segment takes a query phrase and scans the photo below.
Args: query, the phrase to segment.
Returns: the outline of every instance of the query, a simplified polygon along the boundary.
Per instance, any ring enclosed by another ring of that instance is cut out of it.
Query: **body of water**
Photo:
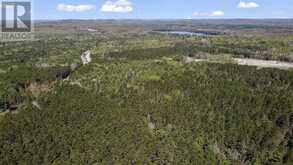
[[[215,32],[198,32],[182,31],[155,31],[162,34],[172,34],[177,35],[192,36],[209,36],[220,35]]]

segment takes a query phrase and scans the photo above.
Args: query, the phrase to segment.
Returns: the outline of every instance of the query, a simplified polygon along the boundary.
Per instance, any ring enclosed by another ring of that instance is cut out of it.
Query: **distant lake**
[[[162,34],[172,34],[176,35],[189,36],[212,36],[219,35],[219,33],[215,32],[199,32],[183,31],[154,31]]]

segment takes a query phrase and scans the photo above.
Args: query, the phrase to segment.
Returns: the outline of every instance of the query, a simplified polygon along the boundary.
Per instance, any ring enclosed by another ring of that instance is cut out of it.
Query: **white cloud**
[[[103,12],[112,12],[123,13],[132,12],[133,10],[133,6],[131,2],[127,0],[120,0],[114,1],[108,0],[110,1],[107,1],[102,5],[101,10]]]
[[[215,17],[220,16],[224,16],[226,14],[222,11],[218,10],[219,11],[215,11],[211,13],[211,16]]]
[[[259,6],[257,3],[253,2],[245,2],[241,1],[240,3],[239,1],[238,8],[243,8],[247,9],[252,8],[258,8]]]
[[[201,16],[203,14],[199,12],[195,12],[194,11],[193,16],[198,17],[196,16]]]
[[[226,15],[225,14],[223,11],[219,10],[211,12],[194,12],[193,15],[195,17],[218,17]]]
[[[57,10],[67,12],[84,12],[89,11],[95,9],[95,5],[72,5],[62,4],[58,4],[57,9]]]

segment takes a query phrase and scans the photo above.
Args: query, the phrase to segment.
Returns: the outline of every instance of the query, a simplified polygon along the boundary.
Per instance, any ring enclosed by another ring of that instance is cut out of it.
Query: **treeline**
[[[89,40],[79,41],[71,39],[51,39],[49,40],[38,40],[23,42],[0,43],[0,59],[1,63],[34,63],[40,60],[47,61],[53,61],[49,59],[55,58],[56,63],[58,59],[66,62],[71,61],[75,59],[79,59],[80,55],[85,51],[97,45],[100,42],[97,40]]]
[[[187,55],[199,53],[207,53],[211,55],[217,55],[228,54],[236,58],[251,58],[269,60],[276,60],[288,62],[293,62],[293,58],[290,47],[287,42],[283,41],[276,41],[255,39],[254,42],[256,43],[249,43],[248,38],[233,38],[231,35],[232,41],[228,41],[227,42],[228,38],[209,38],[203,39],[204,41],[197,39],[194,41],[190,41],[184,37],[178,37],[176,38],[186,40],[186,42],[174,42],[174,46],[155,48],[148,48],[132,50],[120,51],[113,51],[108,53],[107,56],[109,58],[130,59],[135,60],[139,60],[156,58],[160,58],[166,56],[172,57],[173,56],[183,55]]]

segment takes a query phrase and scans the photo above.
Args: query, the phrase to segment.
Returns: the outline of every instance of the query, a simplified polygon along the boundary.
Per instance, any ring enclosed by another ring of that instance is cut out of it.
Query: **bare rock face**
[[[194,61],[194,59],[190,57],[186,57],[186,55],[183,60],[184,65],[185,64],[190,63]]]
[[[73,71],[77,70],[80,66],[80,64],[74,63],[70,65],[71,72],[72,71]]]
[[[37,101],[33,101],[32,104],[33,106],[40,110],[41,110],[41,107]]]
[[[149,113],[147,116],[148,127],[151,132],[155,129],[155,125],[151,120],[151,116]]]
[[[89,64],[92,60],[91,55],[91,51],[89,50],[85,52],[81,55],[81,58],[83,65]]]

